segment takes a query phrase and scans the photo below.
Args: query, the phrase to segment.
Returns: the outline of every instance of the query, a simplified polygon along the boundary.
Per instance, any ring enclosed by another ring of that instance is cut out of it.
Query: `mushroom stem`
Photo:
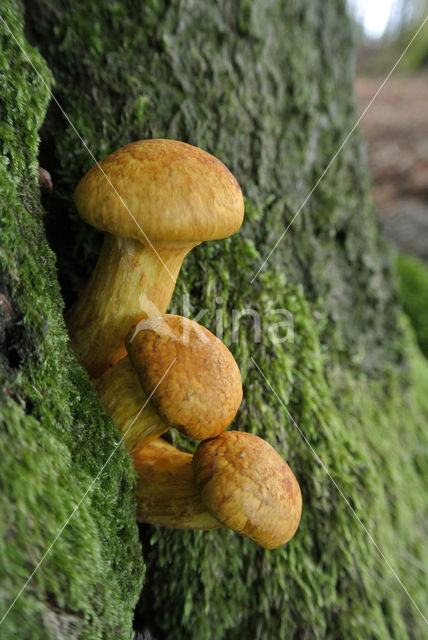
[[[130,454],[134,456],[143,447],[163,434],[169,427],[154,410],[140,384],[138,376],[128,357],[125,357],[114,366],[107,370],[95,383],[97,392],[106,412],[114,421],[123,435],[123,440]]]
[[[202,503],[192,467],[192,455],[179,450],[161,439],[152,442],[138,452],[134,459],[134,464],[137,474],[137,520],[156,525],[182,529],[199,529],[206,530],[224,526],[210,514]]]
[[[146,315],[150,317],[164,313],[168,307],[184,257],[197,243],[180,246],[173,245],[153,248],[141,244],[138,240],[121,238],[107,234],[96,266],[88,283],[67,315],[67,322],[71,337],[71,345],[79,362],[84,366],[92,378],[97,378],[126,354],[124,343],[124,339],[129,327]]]

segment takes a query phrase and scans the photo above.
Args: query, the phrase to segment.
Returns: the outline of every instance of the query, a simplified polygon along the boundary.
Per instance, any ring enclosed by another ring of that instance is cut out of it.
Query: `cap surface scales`
[[[159,246],[184,246],[209,240],[226,238],[236,232],[242,224],[244,209],[242,192],[235,178],[223,163],[210,154],[194,146],[178,141],[163,139],[153,139],[134,142],[109,155],[89,170],[80,181],[76,189],[74,198],[80,216],[93,226],[116,236],[138,239],[142,244],[152,243]]]
[[[299,485],[291,469],[274,448],[261,438],[245,432],[227,431],[213,439],[202,442],[193,457],[193,467],[203,502],[212,515],[226,526],[250,538],[267,549],[274,549],[286,543],[294,535],[300,520],[302,505],[302,499]]]

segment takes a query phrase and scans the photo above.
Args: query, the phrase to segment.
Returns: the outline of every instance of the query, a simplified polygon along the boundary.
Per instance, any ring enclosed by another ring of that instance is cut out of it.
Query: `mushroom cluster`
[[[183,259],[192,248],[204,240],[225,238],[239,229],[243,219],[244,205],[241,191],[234,177],[222,163],[206,152],[187,144],[170,140],[143,140],[126,146],[95,165],[80,181],[75,194],[77,209],[83,218],[107,234],[97,265],[88,283],[67,316],[72,349],[93,380],[103,406],[119,428],[137,471],[137,519],[143,522],[184,529],[210,529],[225,526],[246,536],[268,550],[285,544],[294,535],[300,520],[302,501],[299,485],[289,466],[267,442],[252,434],[226,430],[232,422],[242,401],[242,384],[239,368],[228,348],[208,330],[190,319],[166,313]],[[194,455],[179,450],[161,437],[171,427],[200,442]]]
[[[225,165],[211,155],[191,145],[173,140],[154,139],[134,142],[118,150],[92,167],[81,179],[75,191],[75,204],[81,217],[95,227],[106,232],[103,246],[97,264],[88,283],[67,315],[67,322],[71,337],[71,346],[91,377],[96,378],[125,355],[124,338],[130,327],[144,316],[151,317],[164,313],[168,307],[184,257],[194,247],[204,241],[225,238],[236,232],[242,224],[244,209],[243,197],[239,185]]]

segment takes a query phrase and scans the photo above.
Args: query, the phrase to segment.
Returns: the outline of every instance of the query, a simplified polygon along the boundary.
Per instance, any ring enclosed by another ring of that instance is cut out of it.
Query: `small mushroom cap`
[[[205,328],[190,319],[173,315],[163,315],[158,317],[143,320],[127,335],[126,346],[131,361],[138,374],[142,387],[159,414],[168,424],[177,428],[188,437],[199,439],[214,437],[226,429],[234,418],[242,400],[242,384],[239,368],[228,348],[215,336]],[[163,377],[169,366],[169,372]]]
[[[142,244],[149,244],[147,239],[156,246],[193,246],[205,240],[220,239],[235,233],[242,224],[244,209],[242,192],[235,178],[225,165],[209,153],[186,143],[164,139],[153,139],[134,142],[118,150],[102,160],[85,174],[77,186],[74,197],[79,214],[90,224],[113,235],[139,240]],[[126,202],[124,206],[117,194]]]
[[[283,458],[264,440],[247,432],[228,431],[213,439],[201,442],[193,458],[193,467],[203,502],[212,515],[226,526],[248,537],[263,547],[273,549],[283,545],[292,538],[297,529],[301,517],[302,499],[299,485],[292,471]]]

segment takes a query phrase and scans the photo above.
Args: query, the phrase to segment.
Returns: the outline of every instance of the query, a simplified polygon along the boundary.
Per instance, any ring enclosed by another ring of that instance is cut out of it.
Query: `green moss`
[[[421,261],[414,257],[402,254],[397,255],[397,268],[399,280],[399,286],[404,309],[409,318],[416,335],[417,340],[423,353],[428,357],[428,269]]]
[[[342,0],[299,2],[178,0],[141,3],[73,0],[65,6],[53,0],[27,2],[26,28],[29,40],[40,48],[55,77],[57,98],[97,159],[131,140],[147,137],[178,138],[199,145],[223,159],[241,181],[247,200],[247,219],[240,233],[225,241],[199,246],[186,259],[171,309],[194,315],[207,308],[201,321],[215,331],[222,316],[223,340],[232,347],[243,374],[245,398],[235,425],[265,437],[287,458],[301,483],[304,500],[303,522],[295,539],[282,550],[266,552],[227,531],[200,533],[141,528],[148,579],[138,610],[137,627],[153,629],[155,637],[214,640],[292,638],[402,639],[419,638],[426,627],[361,525],[366,526],[422,609],[424,605],[422,508],[424,500],[423,430],[428,414],[424,390],[428,366],[414,354],[391,278],[390,256],[383,243],[371,209],[365,154],[358,134],[352,136],[254,284],[250,280],[311,189],[355,121],[350,31]],[[55,192],[45,197],[48,235],[56,252],[65,300],[69,303],[91,271],[100,237],[78,219],[71,203],[74,185],[93,161],[57,108],[51,105],[42,133],[41,162],[53,175]],[[253,364],[253,357],[347,498],[348,506]],[[282,318],[277,309],[287,309],[293,318],[294,339],[273,345],[267,328]],[[262,318],[261,342],[255,340],[251,316],[241,321],[233,341],[232,311],[256,310]],[[80,464],[91,471],[104,454],[97,446],[91,458],[81,457]],[[87,430],[65,429],[76,452]],[[134,583],[124,562],[121,566],[124,588],[133,589]],[[55,389],[53,404],[68,390],[66,376]],[[185,292],[191,297],[189,310],[182,306]],[[176,442],[190,448],[192,444],[176,437]],[[45,420],[55,413],[47,407]]]
[[[2,505],[0,571],[2,586],[0,617],[4,614],[53,540],[87,491],[87,496],[2,624],[0,635],[4,638],[38,638],[71,637],[93,639],[112,636],[120,626],[125,637],[130,637],[133,607],[142,581],[142,566],[135,522],[134,477],[128,458],[122,447],[117,450],[98,479],[97,474],[115,448],[118,438],[117,428],[104,416],[89,380],[70,354],[62,314],[62,305],[53,255],[46,242],[37,180],[38,130],[45,116],[52,77],[39,53],[28,45],[23,35],[23,19],[16,3],[8,2],[1,8],[0,35],[1,42],[0,65],[1,90],[0,107],[1,152],[0,161],[0,258],[1,292],[8,302],[1,305],[0,366],[1,401],[0,431]]]

